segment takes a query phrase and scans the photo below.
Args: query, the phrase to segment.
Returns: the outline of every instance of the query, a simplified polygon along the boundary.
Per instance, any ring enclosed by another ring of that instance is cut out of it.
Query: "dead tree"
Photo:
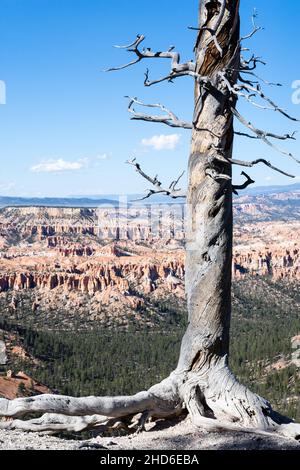
[[[295,438],[300,437],[300,425],[276,413],[268,402],[239,383],[228,367],[229,336],[231,309],[232,213],[232,193],[245,188],[254,181],[244,172],[245,183],[239,186],[232,184],[232,164],[248,167],[261,163],[276,171],[287,174],[262,157],[249,162],[233,158],[234,117],[245,127],[245,132],[238,132],[242,137],[258,139],[287,158],[297,159],[293,155],[275,144],[276,140],[294,139],[294,134],[277,135],[257,128],[236,110],[237,99],[244,99],[258,107],[273,110],[292,120],[291,116],[270,99],[262,90],[261,83],[269,84],[257,76],[256,69],[261,59],[253,55],[246,59],[247,50],[243,46],[243,40],[249,39],[259,30],[253,17],[253,31],[244,38],[240,38],[239,0],[200,0],[199,23],[195,48],[195,61],[181,63],[179,54],[171,46],[167,51],[157,52],[140,46],[146,38],[139,34],[131,44],[122,47],[135,57],[130,63],[109,70],[121,70],[147,59],[170,59],[171,69],[167,75],[150,81],[149,70],[145,75],[145,87],[189,76],[195,81],[195,105],[192,123],[181,121],[174,113],[161,104],[144,105],[136,98],[129,99],[129,110],[133,119],[162,123],[169,126],[192,129],[192,139],[188,170],[188,188],[187,197],[188,219],[186,255],[186,287],[189,321],[182,343],[177,368],[163,381],[147,390],[131,396],[77,398],[55,395],[46,395],[12,400],[0,399],[0,416],[16,418],[0,423],[0,427],[40,431],[79,430],[90,428],[106,429],[121,426],[143,425],[148,418],[157,419],[176,417],[187,410],[195,426],[213,431],[232,430],[267,434],[275,432]],[[134,159],[129,162],[152,185],[146,197],[159,193],[175,198],[186,196],[178,187],[179,179],[164,187],[158,178],[149,176]],[[24,421],[17,419],[31,412],[45,413],[40,418]],[[145,114],[135,110],[136,105],[158,110],[158,115]]]

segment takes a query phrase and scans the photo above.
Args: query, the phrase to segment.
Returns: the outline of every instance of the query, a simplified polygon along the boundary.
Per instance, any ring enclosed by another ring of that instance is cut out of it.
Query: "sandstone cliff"
[[[22,306],[23,292],[32,292],[31,310],[38,313],[41,308],[49,309],[51,305],[71,310],[83,308],[90,297],[92,304],[88,306],[94,315],[100,315],[101,306],[108,306],[112,311],[117,304],[119,309],[130,309],[135,311],[144,307],[144,296],[167,297],[170,292],[184,299],[184,230],[182,209],[180,205],[171,212],[167,209],[163,211],[158,205],[150,214],[147,207],[123,209],[51,208],[37,207],[5,208],[0,210],[0,291],[0,298],[9,293],[6,307],[12,312],[18,312]],[[300,280],[300,249],[298,242],[300,231],[300,223],[296,221],[285,222],[236,223],[234,237],[233,275],[238,278],[245,276],[267,276],[275,280],[279,278]],[[244,213],[252,210],[248,197],[240,198]]]

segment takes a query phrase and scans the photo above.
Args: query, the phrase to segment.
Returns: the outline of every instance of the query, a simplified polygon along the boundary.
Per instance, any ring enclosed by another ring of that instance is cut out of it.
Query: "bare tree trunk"
[[[229,351],[229,332],[231,309],[231,273],[232,251],[232,204],[231,165],[224,159],[232,157],[233,131],[233,117],[230,109],[233,104],[230,94],[226,89],[221,93],[204,92],[196,83],[195,94],[194,128],[192,134],[191,153],[189,161],[189,176],[187,206],[188,214],[186,256],[186,288],[189,317],[189,325],[183,340],[179,363],[181,368],[199,369],[212,356],[224,357]],[[238,1],[232,1],[223,28],[226,42],[223,46],[223,59],[221,59],[213,41],[206,45],[211,36],[208,31],[199,32],[196,51],[196,69],[202,76],[207,76],[216,89],[220,89],[221,81],[218,74],[223,68],[231,65],[238,69],[239,57],[239,28]],[[205,24],[206,10],[202,1],[200,11],[200,26]]]
[[[196,83],[195,100],[194,125],[189,163],[189,177],[187,206],[188,216],[186,259],[186,288],[189,317],[189,324],[183,339],[177,371],[187,375],[187,382],[184,387],[184,398],[187,403],[197,400],[196,410],[209,407],[215,416],[230,414],[233,421],[238,420],[240,411],[233,409],[233,401],[246,398],[241,395],[236,397],[233,390],[228,398],[231,403],[227,405],[224,396],[227,392],[224,387],[229,384],[241,393],[241,387],[229,370],[227,364],[229,349],[229,334],[231,311],[231,273],[233,232],[232,227],[232,199],[231,166],[228,162],[232,157],[233,133],[233,116],[231,108],[235,106],[235,101],[222,80],[220,71],[230,68],[238,70],[240,57],[239,14],[239,0],[227,1],[225,12],[221,15],[221,3],[201,1],[199,15],[200,21],[199,26],[200,30],[196,46],[196,71],[202,76],[208,77],[210,85],[207,92]],[[216,15],[220,20],[222,27],[218,38],[212,38]],[[237,80],[237,71],[231,75],[233,87]],[[223,54],[216,47],[216,40]],[[258,422],[263,417],[258,416]]]
[[[232,249],[233,237],[231,165],[234,130],[232,109],[236,106],[236,97],[229,91],[237,82],[240,63],[240,35],[239,0],[227,0],[216,2],[202,0],[199,6],[199,33],[196,45],[196,72],[208,78],[208,87],[207,91],[197,84],[195,90],[195,105],[189,171],[187,203],[186,286],[189,322],[182,342],[180,356],[176,373],[185,379],[179,388],[183,399],[195,422],[203,425],[203,419],[199,420],[200,416],[212,416],[222,422],[231,422],[262,430],[275,429],[279,421],[267,401],[253,393],[239,383],[228,367],[230,318],[231,312]],[[229,86],[224,83],[222,71],[231,69]],[[219,29],[218,37],[214,36],[214,32]]]

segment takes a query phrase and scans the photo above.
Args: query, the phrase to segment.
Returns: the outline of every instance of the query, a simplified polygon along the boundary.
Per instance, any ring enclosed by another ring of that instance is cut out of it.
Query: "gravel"
[[[114,450],[123,450],[128,449],[135,450],[139,449],[148,450],[199,450],[263,450],[267,449],[286,450],[291,449],[300,450],[300,443],[294,440],[282,438],[278,436],[271,437],[267,437],[254,434],[229,432],[223,433],[205,433],[194,429],[188,419],[177,424],[167,423],[155,426],[147,432],[138,433],[121,437],[104,437],[98,436],[88,440],[75,440],[64,439],[39,433],[28,433],[17,431],[0,430],[0,450],[103,450],[107,449]]]

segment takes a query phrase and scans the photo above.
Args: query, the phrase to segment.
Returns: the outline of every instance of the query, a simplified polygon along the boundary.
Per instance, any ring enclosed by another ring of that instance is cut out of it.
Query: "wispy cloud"
[[[100,160],[105,160],[109,159],[111,155],[107,153],[103,153],[103,154],[98,155],[97,154],[96,159],[102,161]]]
[[[35,165],[30,168],[31,171],[37,173],[55,173],[69,171],[77,171],[84,168],[88,165],[88,158],[82,158],[84,159],[79,159],[75,161],[68,161],[61,159],[53,160],[48,160]]]
[[[110,153],[103,153],[98,155],[92,159],[92,168],[93,166],[97,168],[99,167],[102,167],[103,163],[104,162],[111,159],[112,154]]]
[[[179,144],[181,135],[177,134],[173,134],[167,135],[162,134],[160,135],[155,135],[152,137],[147,139],[147,138],[142,139],[141,143],[145,147],[150,147],[157,151],[164,150],[174,150]]]
[[[0,191],[3,192],[8,192],[15,188],[16,184],[15,182],[10,182],[6,183],[0,183]]]

